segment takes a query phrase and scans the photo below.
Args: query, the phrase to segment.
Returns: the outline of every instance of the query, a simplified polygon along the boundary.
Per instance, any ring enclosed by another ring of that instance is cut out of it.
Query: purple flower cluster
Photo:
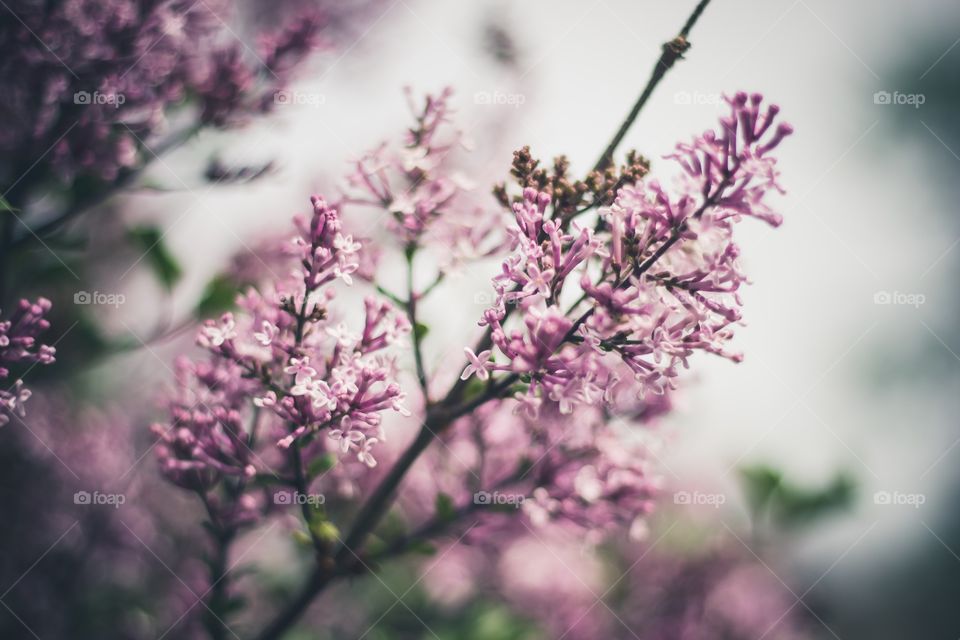
[[[642,536],[658,490],[658,480],[649,467],[649,439],[637,438],[637,429],[651,428],[657,418],[672,408],[668,395],[654,396],[639,402],[626,379],[609,392],[610,403],[603,406],[577,405],[568,413],[561,413],[556,402],[539,407],[536,417],[525,411],[516,411],[517,405],[510,399],[488,404],[459,420],[442,440],[443,444],[428,453],[423,463],[412,469],[401,499],[404,511],[415,520],[429,520],[436,515],[422,505],[433,505],[437,494],[449,496],[455,509],[473,524],[466,536],[470,544],[498,546],[536,530],[537,535],[558,536],[592,546],[618,533],[627,532],[635,538]]]
[[[462,539],[485,550],[532,535],[595,545],[622,531],[641,539],[659,485],[650,468],[644,428],[669,410],[678,375],[695,352],[707,352],[739,360],[726,346],[740,317],[739,287],[747,282],[733,237],[734,224],[746,216],[780,224],[765,198],[779,187],[773,150],[791,130],[788,125],[775,126],[776,106],[761,109],[761,96],[735,95],[718,131],[708,131],[669,155],[678,170],[673,189],[647,176],[649,162],[632,152],[622,168],[595,169],[585,180],[572,179],[565,157],[544,170],[525,148],[515,154],[512,173],[522,190],[512,198],[503,185],[493,195],[510,212],[475,208],[445,159],[462,139],[448,131],[450,91],[425,100],[399,151],[385,144],[355,163],[342,204],[314,197],[311,217],[296,219],[297,235],[280,250],[267,248],[268,270],[287,273],[241,295],[238,311],[204,323],[197,338],[210,360],[178,364],[178,392],[170,403],[171,421],[155,427],[163,469],[175,483],[199,491],[222,522],[244,523],[269,510],[253,490],[272,485],[331,496],[355,517],[342,523],[343,510],[302,506],[303,524],[317,554],[319,583],[362,569],[353,559],[369,554],[374,563],[473,522]],[[493,281],[496,303],[482,314],[483,338],[464,350],[467,364],[445,394],[421,349],[429,327],[418,315],[419,303],[447,276],[448,263],[438,258],[434,283],[417,291],[413,258],[422,251],[455,256],[454,261],[508,253]],[[388,219],[406,259],[409,290],[402,298],[377,281],[368,246],[343,230],[340,206],[372,207]],[[384,421],[392,414],[407,415],[392,346],[412,332],[412,369],[421,391],[416,436]],[[355,280],[369,281],[403,311],[377,298],[367,297],[362,318],[351,322],[334,313],[334,282]],[[410,531],[382,533],[382,545],[366,545],[397,496]],[[226,498],[209,490],[226,478]]]
[[[473,182],[461,171],[451,168],[451,161],[459,150],[469,149],[469,144],[461,131],[451,126],[452,109],[449,103],[453,93],[449,86],[438,95],[425,95],[422,107],[418,107],[409,89],[405,92],[416,123],[406,131],[399,145],[382,144],[359,158],[346,178],[347,190],[345,202],[356,205],[368,206],[387,214],[391,230],[405,246],[432,244],[443,247],[442,264],[448,265],[493,254],[502,247],[501,218],[480,207],[472,196]]]
[[[0,166],[0,181],[15,180],[48,149],[53,170],[66,182],[83,173],[109,182],[139,160],[143,145],[167,128],[166,111],[189,99],[197,101],[199,124],[226,125],[232,117],[270,105],[269,97],[296,62],[317,45],[317,34],[325,22],[316,11],[296,21],[296,26],[262,37],[263,50],[254,56],[228,25],[232,1],[193,2],[185,0],[69,0],[54,3],[12,0],[2,8],[7,15],[0,23],[0,76],[7,93],[0,107],[0,118],[6,124],[0,132],[0,153],[6,158]]]
[[[402,403],[405,397],[395,379],[395,365],[388,351],[410,328],[406,318],[386,303],[369,296],[365,301],[365,317],[362,330],[354,334],[344,322],[335,322],[330,305],[336,293],[329,285],[339,279],[348,284],[359,263],[360,244],[341,232],[340,212],[318,197],[312,197],[313,213],[309,219],[296,219],[298,234],[286,245],[292,275],[259,291],[252,289],[239,300],[240,314],[226,313],[218,321],[208,320],[200,330],[197,342],[211,353],[209,362],[178,364],[178,392],[170,404],[171,421],[153,428],[164,441],[159,453],[163,469],[175,483],[194,489],[208,489],[223,475],[247,478],[273,469],[265,461],[297,445],[319,456],[329,449],[351,454],[370,468],[377,464],[371,450],[384,439],[381,414],[387,410],[409,415]]]
[[[600,594],[606,594],[610,577],[603,574],[610,570],[593,557],[578,552],[576,546],[538,538],[525,538],[512,543],[502,554],[500,562],[490,567],[477,565],[476,570],[486,577],[494,591],[503,594],[508,606],[538,621],[549,636],[578,640],[589,640],[600,637],[667,639],[681,638],[747,640],[767,637],[797,640],[816,637],[803,614],[794,607],[795,598],[764,561],[748,554],[736,541],[713,539],[691,550],[688,541],[681,552],[648,544],[633,545],[613,550],[618,597],[599,600]]]
[[[54,362],[55,348],[38,342],[38,337],[50,327],[49,322],[45,318],[51,307],[51,302],[43,297],[33,303],[22,299],[9,319],[0,321],[0,380],[6,381],[10,375],[10,367],[34,363],[47,365]],[[17,379],[12,386],[0,391],[0,426],[7,424],[12,414],[25,416],[24,403],[31,397],[31,391],[23,386],[23,379]]]
[[[169,406],[171,425],[154,425],[154,431],[163,441],[156,449],[164,473],[175,483],[186,488],[203,490],[213,486],[222,475],[253,476],[256,472],[244,421],[245,406],[255,388],[252,382],[242,377],[239,366],[227,360],[217,359],[211,362],[196,363],[181,357],[176,363],[176,392],[170,399]]]
[[[602,231],[577,227],[577,222],[550,215],[553,194],[529,186],[512,206],[516,225],[509,232],[514,253],[503,262],[502,273],[495,277],[496,305],[484,313],[481,324],[490,326],[492,340],[503,360],[497,364],[472,362],[469,371],[508,371],[530,381],[522,401],[530,408],[548,400],[559,403],[561,412],[569,413],[576,404],[597,404],[620,377],[617,362],[627,365],[641,392],[661,393],[674,386],[678,371],[695,351],[705,351],[738,360],[725,346],[740,318],[738,288],[748,280],[739,267],[739,249],[732,237],[734,223],[749,216],[777,225],[781,221],[763,201],[769,190],[778,190],[776,162],[769,154],[792,129],[787,125],[772,126],[779,108],[774,105],[761,112],[762,96],[739,93],[729,100],[731,115],[721,120],[720,132],[708,131],[670,156],[682,168],[676,189],[668,190],[655,180],[643,180],[620,189],[613,204],[600,210]],[[509,331],[502,325],[512,304],[522,311],[522,326]]]

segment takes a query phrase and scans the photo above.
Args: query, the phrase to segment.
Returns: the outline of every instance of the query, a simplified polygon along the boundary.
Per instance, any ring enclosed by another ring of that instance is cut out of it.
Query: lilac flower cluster
[[[44,298],[40,298],[34,303],[22,299],[9,319],[0,321],[0,380],[7,380],[10,375],[10,367],[34,363],[47,365],[54,362],[55,348],[38,342],[39,336],[51,326],[44,316],[48,313],[51,307],[51,302]],[[31,397],[31,391],[23,386],[23,379],[17,379],[12,386],[0,391],[0,427],[8,423],[11,415],[25,416],[25,402]]]
[[[215,503],[213,511],[232,523],[245,522],[268,510],[250,488],[274,483],[342,498],[348,507],[364,497],[341,540],[342,511],[301,512],[319,561],[313,586],[362,569],[354,559],[370,553],[375,563],[473,521],[462,539],[483,549],[534,534],[594,545],[621,531],[641,539],[659,486],[647,463],[648,443],[636,432],[669,411],[678,373],[694,353],[707,352],[739,360],[726,346],[740,317],[739,287],[747,282],[733,237],[734,223],[748,216],[779,225],[765,198],[779,187],[773,150],[790,131],[789,125],[774,126],[777,107],[761,109],[762,97],[736,94],[718,131],[708,131],[669,155],[679,170],[675,188],[668,189],[647,176],[649,162],[629,153],[625,167],[597,169],[584,180],[571,180],[565,158],[542,170],[526,148],[516,153],[512,172],[523,190],[511,199],[504,186],[493,193],[512,215],[504,226],[503,211],[470,209],[467,193],[445,160],[462,138],[448,131],[450,91],[426,99],[399,151],[383,145],[354,164],[343,203],[332,204],[314,196],[312,216],[296,220],[297,235],[281,251],[267,250],[268,270],[289,273],[248,291],[239,301],[240,311],[204,323],[197,340],[210,356],[202,363],[181,362],[169,423],[156,426],[162,467],[173,482],[204,493],[226,477],[229,501]],[[509,252],[493,282],[496,303],[482,314],[483,338],[465,351],[466,365],[445,394],[435,396],[440,377],[427,366],[421,347],[428,328],[417,316],[419,303],[447,273],[441,259],[434,285],[416,290],[413,257],[421,251],[451,252],[464,259]],[[371,207],[390,216],[390,227],[407,259],[409,289],[404,300],[378,283],[368,247],[343,230],[340,206]],[[413,362],[422,397],[415,436],[392,424],[401,437],[386,442],[386,416],[407,415],[392,346],[412,332]],[[333,313],[334,282],[356,279],[367,280],[404,310],[367,297],[362,322],[349,323]],[[365,544],[391,507],[400,482],[399,502],[412,530],[383,535],[376,551]],[[328,464],[331,457],[354,464]]]
[[[376,466],[373,447],[384,440],[381,413],[390,410],[409,416],[402,404],[405,397],[395,379],[395,366],[389,350],[410,328],[406,318],[386,303],[371,297],[366,299],[363,330],[355,334],[342,322],[333,322],[330,305],[336,293],[329,285],[338,279],[350,284],[359,263],[360,244],[342,233],[339,210],[318,197],[312,197],[313,213],[309,219],[297,218],[298,234],[286,245],[292,275],[261,290],[252,289],[239,300],[240,314],[226,313],[217,321],[206,321],[199,334],[198,343],[211,353],[209,362],[197,363],[183,361],[178,364],[178,392],[170,404],[171,421],[153,428],[164,442],[158,450],[164,472],[177,484],[202,491],[224,476],[248,478],[273,469],[264,461],[296,444],[318,455],[330,449],[354,454],[357,460],[370,467]],[[268,436],[265,442],[258,439],[258,428]]]
[[[629,427],[644,426],[669,410],[678,372],[697,350],[739,359],[724,347],[740,317],[738,288],[747,281],[738,263],[739,251],[732,238],[733,224],[744,217],[756,217],[776,226],[780,220],[766,205],[765,193],[777,189],[775,161],[768,153],[791,131],[788,125],[772,126],[778,109],[772,105],[760,116],[761,97],[738,94],[729,100],[731,116],[722,120],[720,133],[707,132],[672,155],[681,173],[673,192],[651,179],[638,179],[619,189],[608,205],[600,208],[598,226],[579,226],[577,216],[568,217],[558,195],[583,189],[544,179],[533,180],[511,204],[513,223],[507,232],[512,252],[493,281],[497,304],[484,312],[481,324],[487,327],[490,348],[464,348],[467,364],[460,378],[466,395],[488,399],[454,424],[426,465],[411,469],[409,497],[400,498],[408,512],[431,518],[418,504],[433,504],[432,494],[448,495],[459,510],[474,513],[478,523],[467,536],[475,542],[525,533],[529,527],[570,533],[591,544],[620,529],[641,536],[658,486],[646,462],[647,443],[629,433]],[[509,494],[521,505],[522,518],[471,506],[473,490]]]
[[[552,522],[583,534],[584,543],[595,544],[614,531],[627,530],[635,539],[645,532],[645,518],[652,511],[657,482],[651,476],[644,446],[627,441],[610,430],[597,429],[598,433],[589,441],[570,444],[555,441],[556,446],[544,452],[536,464],[536,486],[524,502],[523,510],[533,526],[542,527]]]
[[[225,359],[196,363],[180,357],[176,363],[176,392],[170,399],[169,406],[171,425],[154,425],[153,430],[162,442],[156,449],[164,473],[177,485],[196,490],[204,490],[213,486],[222,475],[251,477],[256,471],[242,413],[255,386],[250,380],[243,378],[238,365]]]
[[[12,424],[0,431],[0,445],[4,458],[1,486],[18,488],[4,493],[5,526],[0,534],[2,547],[19,550],[17,554],[6,553],[0,560],[0,573],[7,582],[23,575],[23,582],[4,599],[21,619],[0,620],[0,637],[15,638],[26,632],[23,622],[43,637],[76,637],[79,620],[90,614],[98,620],[85,634],[134,640],[158,637],[195,602],[195,594],[207,588],[203,538],[196,536],[195,521],[184,507],[189,501],[150,473],[142,474],[142,432],[134,423],[137,408],[131,403],[119,406],[103,403],[98,407],[78,406],[68,387],[48,384],[31,399],[28,426]],[[66,593],[79,590],[102,594],[122,588],[125,597],[111,600],[106,607],[70,602]],[[66,530],[71,529],[54,552],[55,562],[40,562],[28,575],[24,574],[24,559],[39,559]],[[111,505],[78,501],[76,492],[120,498]],[[176,629],[176,637],[203,638],[190,619]],[[163,559],[164,563],[144,564],[145,545]],[[148,613],[149,621],[130,619],[131,606]]]
[[[517,410],[517,403],[509,399],[490,403],[459,420],[442,439],[442,444],[426,454],[423,464],[412,469],[400,501],[406,514],[414,520],[429,520],[436,515],[422,505],[433,505],[436,494],[448,495],[456,510],[473,524],[465,538],[472,544],[497,546],[535,530],[537,535],[560,536],[591,547],[622,531],[637,539],[644,534],[647,515],[652,511],[659,484],[649,464],[649,439],[637,438],[637,429],[651,429],[657,419],[671,409],[669,395],[656,395],[639,402],[626,379],[609,393],[610,403],[603,406],[578,405],[569,413],[561,413],[556,402],[540,406],[536,416]],[[499,496],[501,501],[478,502],[477,495]],[[503,502],[517,508],[504,510]]]
[[[474,183],[461,171],[451,168],[451,160],[458,150],[467,150],[471,147],[461,131],[451,126],[452,109],[450,105],[452,90],[448,87],[437,95],[426,95],[420,108],[412,98],[410,90],[405,90],[415,122],[397,147],[384,143],[361,156],[346,179],[345,203],[373,207],[388,215],[389,227],[404,246],[431,244],[444,248],[441,263],[451,266],[460,262],[495,254],[502,246],[501,219],[478,204],[472,193]]]
[[[561,412],[569,413],[576,404],[597,404],[605,399],[601,389],[611,389],[620,377],[615,362],[626,364],[643,394],[674,388],[679,367],[687,367],[690,356],[698,350],[740,360],[725,347],[740,319],[738,288],[747,281],[739,265],[739,249],[732,238],[733,224],[749,216],[778,226],[780,218],[769,210],[764,198],[769,191],[778,190],[776,160],[769,154],[791,130],[789,125],[772,126],[779,109],[774,104],[761,113],[762,96],[739,93],[728,100],[731,110],[718,131],[708,131],[669,156],[682,168],[676,189],[668,190],[655,180],[643,180],[620,189],[613,204],[600,210],[601,232],[550,214],[553,194],[529,186],[512,206],[516,225],[510,231],[513,254],[503,262],[502,273],[495,277],[496,305],[484,313],[481,323],[490,327],[493,344],[505,360],[495,364],[486,352],[471,362],[468,372],[507,371],[530,381],[521,401],[532,408],[547,400],[559,403]],[[503,325],[510,304],[522,309],[522,327],[507,331]]]
[[[167,110],[191,98],[198,104],[199,124],[223,125],[242,113],[269,107],[273,91],[286,80],[291,67],[318,44],[317,36],[325,21],[316,11],[297,20],[296,25],[262,37],[262,51],[252,56],[249,46],[237,39],[228,23],[232,1],[192,2],[184,0],[69,0],[53,3],[12,0],[2,8],[8,14],[0,24],[0,77],[8,93],[0,107],[0,117],[6,125],[0,133],[0,181],[16,180],[48,149],[53,171],[67,182],[82,174],[112,182],[124,168],[133,167],[140,158],[143,145],[165,130]]]
[[[623,546],[613,550],[616,582],[620,596],[598,602],[599,595],[607,593],[606,568],[596,558],[578,552],[576,546],[557,541],[526,537],[509,545],[496,565],[475,567],[486,577],[495,592],[502,594],[510,607],[537,620],[550,637],[589,640],[600,637],[667,639],[681,638],[747,640],[768,637],[796,640],[817,637],[802,613],[795,609],[790,591],[764,561],[747,553],[737,541],[712,539],[691,551],[688,543],[681,552],[648,544]]]

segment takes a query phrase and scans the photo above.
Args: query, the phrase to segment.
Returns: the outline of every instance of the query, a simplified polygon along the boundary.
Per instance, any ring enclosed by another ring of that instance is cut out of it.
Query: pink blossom
[[[614,361],[621,360],[632,373],[641,392],[661,393],[675,386],[677,377],[697,350],[737,360],[742,357],[726,347],[740,318],[738,288],[747,281],[739,263],[739,249],[732,239],[733,225],[744,217],[753,217],[777,226],[781,219],[765,204],[767,191],[778,191],[776,162],[770,153],[792,129],[786,123],[773,127],[777,106],[761,110],[762,97],[740,93],[727,100],[732,114],[721,120],[720,132],[707,132],[668,157],[680,165],[683,176],[673,192],[651,178],[620,189],[613,204],[599,211],[606,229],[597,233],[559,221],[550,217],[551,194],[528,187],[512,206],[515,225],[511,233],[513,254],[503,261],[501,273],[492,280],[498,303],[480,321],[491,329],[492,342],[514,373],[532,377],[527,394],[557,401],[565,414],[576,404],[597,402],[603,397],[591,389],[610,387]],[[519,328],[503,327],[507,303],[521,303],[523,319]],[[561,307],[562,293],[579,288],[582,293],[572,308]]]
[[[371,468],[376,466],[377,462],[372,455],[371,452],[372,447],[379,441],[378,438],[368,438],[363,440],[357,455],[357,459],[364,464]]]
[[[9,319],[0,321],[0,381],[6,381],[10,375],[10,368],[36,364],[48,365],[54,362],[55,351],[54,347],[38,343],[39,336],[49,328],[49,323],[44,317],[52,306],[50,301],[40,297],[34,304],[26,300],[21,300]],[[22,379],[16,379],[12,385],[5,389],[0,389],[0,426],[7,424],[11,415],[25,416],[25,403],[31,396],[31,391],[25,387]],[[19,375],[25,375],[29,370],[28,366],[24,371],[18,371]]]
[[[489,379],[490,373],[495,364],[490,360],[491,350],[482,351],[479,355],[474,353],[470,347],[465,347],[464,351],[468,359],[469,363],[461,375],[461,379],[464,380],[475,374],[479,380],[485,381]]]
[[[445,267],[451,269],[465,261],[492,255],[504,245],[501,220],[490,202],[480,203],[472,194],[473,184],[462,172],[450,166],[457,150],[466,148],[462,132],[452,127],[451,89],[447,88],[437,95],[426,95],[418,105],[407,91],[415,123],[397,144],[384,143],[360,157],[353,165],[353,171],[347,176],[345,202],[352,204],[372,207],[389,215],[389,227],[405,247],[414,244],[440,246],[440,259]]]
[[[225,314],[219,322],[207,321],[200,332],[199,342],[209,353],[208,363],[179,363],[178,391],[171,400],[171,424],[155,427],[163,443],[158,449],[164,471],[174,482],[190,488],[207,490],[223,478],[273,472],[277,456],[299,442],[317,456],[325,451],[314,434],[327,430],[344,454],[353,446],[358,448],[358,460],[369,468],[376,463],[371,450],[382,438],[381,412],[407,413],[400,403],[405,395],[394,379],[393,359],[385,351],[410,329],[407,319],[388,304],[370,297],[365,301],[366,317],[362,334],[352,334],[343,322],[335,322],[334,291],[326,286],[356,270],[359,246],[341,234],[340,211],[315,195],[311,219],[297,218],[298,235],[287,245],[292,275],[284,281],[264,284],[264,294],[253,289],[241,298],[239,314]],[[265,410],[266,416],[254,413],[254,407]],[[255,438],[258,430],[271,437]],[[289,293],[272,295],[270,289]]]

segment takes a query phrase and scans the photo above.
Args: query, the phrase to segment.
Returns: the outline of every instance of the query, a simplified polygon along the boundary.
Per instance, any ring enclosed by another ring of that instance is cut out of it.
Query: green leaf
[[[435,502],[436,515],[441,521],[448,522],[453,520],[456,516],[456,511],[453,500],[448,494],[442,493],[438,493]]]
[[[435,555],[437,551],[437,547],[426,540],[420,540],[410,544],[409,549],[411,552],[423,555]]]
[[[766,466],[757,466],[740,469],[740,474],[746,499],[752,513],[757,514],[767,506],[774,493],[779,488],[782,481],[782,473]]]
[[[330,452],[326,452],[308,464],[307,471],[310,478],[315,478],[324,474],[335,467],[338,461],[336,456]]]
[[[387,549],[387,544],[385,540],[376,536],[371,536],[367,542],[365,548],[366,553],[373,557],[377,556],[382,553]]]
[[[848,507],[852,504],[855,492],[855,484],[851,478],[845,474],[840,473],[826,486],[819,489],[808,489],[787,485],[782,485],[777,496],[775,515],[782,524],[788,525],[812,521],[820,518],[835,510],[841,510]]]
[[[808,489],[788,482],[781,472],[766,466],[758,466],[740,470],[746,498],[754,518],[767,512],[775,523],[782,526],[791,526],[812,521],[822,517],[833,511],[849,507],[852,503],[855,492],[855,483],[846,473],[839,473],[823,488]]]
[[[415,339],[419,343],[427,335],[429,331],[429,327],[421,322],[416,322],[414,328]]]
[[[464,401],[469,402],[469,401],[482,395],[486,390],[486,383],[475,376],[473,376],[468,380],[464,390]]]
[[[395,294],[386,289],[380,285],[376,285],[376,290],[382,295],[388,298],[393,302],[401,307],[406,305],[406,301],[401,298]]]
[[[529,383],[518,382],[511,386],[508,395],[514,395],[518,394],[523,395],[527,395],[530,387]]]
[[[218,274],[208,282],[202,295],[194,310],[194,315],[201,319],[216,315],[230,309],[234,306],[240,285],[227,275]]]
[[[182,275],[182,269],[164,242],[163,234],[157,227],[137,227],[128,232],[130,239],[145,253],[144,258],[161,284],[169,290],[178,282]]]

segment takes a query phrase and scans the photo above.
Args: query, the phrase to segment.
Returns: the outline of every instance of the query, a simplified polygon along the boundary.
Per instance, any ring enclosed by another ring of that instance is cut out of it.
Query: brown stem
[[[227,615],[229,598],[229,573],[228,561],[230,547],[238,530],[221,522],[206,493],[198,492],[210,519],[210,527],[209,531],[214,550],[209,567],[210,591],[204,614],[204,624],[212,640],[224,640],[230,631],[224,619]]]
[[[277,640],[282,637],[291,626],[296,622],[317,596],[333,578],[334,574],[318,567],[313,572],[299,594],[256,636],[256,640]]]
[[[396,491],[400,483],[413,464],[432,442],[437,429],[441,427],[428,415],[427,420],[414,440],[401,456],[376,488],[359,512],[350,531],[340,546],[335,558],[338,564],[351,559],[355,549],[362,545],[368,535],[378,523],[392,503]]]

